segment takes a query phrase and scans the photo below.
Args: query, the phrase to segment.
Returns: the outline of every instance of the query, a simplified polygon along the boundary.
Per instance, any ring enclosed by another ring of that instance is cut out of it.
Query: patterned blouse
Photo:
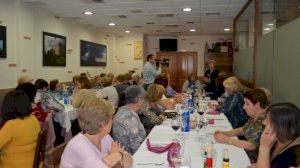
[[[159,115],[163,113],[165,109],[165,107],[164,107],[158,103],[157,103],[151,107],[147,101],[145,101],[144,106],[144,107],[137,111],[137,113],[139,116],[141,121],[145,128],[150,129],[151,129],[156,125],[160,125],[164,120],[164,118],[159,116]]]
[[[53,95],[49,94],[47,91],[41,90],[37,90],[36,99],[35,97],[35,102],[41,102],[41,103],[43,110],[43,111],[47,112],[51,110],[54,110],[56,112],[63,112],[64,110],[64,105],[63,105],[55,99]]]
[[[133,155],[137,150],[146,137],[146,133],[144,127],[139,118],[138,114],[130,109],[129,107],[125,105],[120,108],[114,118],[112,130],[113,139],[119,142],[124,146],[126,151]]]
[[[264,120],[266,116],[265,114],[261,114],[255,121],[254,118],[249,118],[248,122],[242,127],[244,134],[245,137],[247,141],[253,144],[256,148],[254,151],[246,151],[252,163],[256,162],[258,155],[258,149],[261,135],[264,129],[264,127],[262,123]]]
[[[219,111],[225,114],[226,118],[227,117],[233,128],[235,128],[239,127],[243,125],[247,122],[248,118],[246,114],[243,110],[243,103],[244,105],[243,97],[242,93],[238,92],[234,92],[233,94],[227,96],[224,101],[218,109],[218,111]]]

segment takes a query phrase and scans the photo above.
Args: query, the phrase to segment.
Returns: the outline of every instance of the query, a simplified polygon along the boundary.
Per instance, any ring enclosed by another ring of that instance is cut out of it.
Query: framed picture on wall
[[[7,56],[6,41],[6,28],[5,26],[1,26],[0,24],[0,58],[6,58]]]
[[[64,36],[59,35],[46,32],[43,32],[43,66],[66,66],[66,37]]]
[[[80,66],[106,66],[107,62],[107,46],[105,45],[95,43],[82,40],[80,42]]]

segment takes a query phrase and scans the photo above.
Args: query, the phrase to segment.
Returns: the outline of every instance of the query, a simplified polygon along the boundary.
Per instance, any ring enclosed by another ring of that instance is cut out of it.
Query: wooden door
[[[171,79],[170,83],[172,87],[176,90],[180,92],[182,90],[182,86],[184,82],[187,78],[189,74],[193,73],[197,74],[197,52],[158,52],[157,55],[158,60],[169,59],[169,72],[171,72]]]
[[[197,74],[197,52],[178,52],[177,55],[177,63],[176,67],[177,67],[176,85],[175,87],[177,91],[181,91],[184,82],[188,77],[188,75],[192,73]]]

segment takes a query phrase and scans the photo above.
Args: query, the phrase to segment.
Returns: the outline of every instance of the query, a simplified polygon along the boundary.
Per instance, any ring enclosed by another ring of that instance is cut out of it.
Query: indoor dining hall
[[[300,64],[300,0],[294,0],[0,0],[0,168],[300,168],[300,74],[298,69]]]

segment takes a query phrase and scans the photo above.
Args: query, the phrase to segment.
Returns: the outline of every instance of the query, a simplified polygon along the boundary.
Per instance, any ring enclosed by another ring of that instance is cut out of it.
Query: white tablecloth
[[[64,112],[56,113],[55,112],[54,121],[55,121],[59,123],[60,123],[60,124],[64,129],[65,127],[66,132],[69,132],[71,128],[71,120],[73,120],[77,119],[77,115],[78,109],[74,108],[73,107],[71,104],[64,104],[63,100],[59,100],[60,103],[64,105],[65,109],[65,111]]]
[[[214,143],[213,146],[216,152],[216,157],[214,163],[215,163],[214,168],[222,168],[223,149],[228,149],[229,153],[230,164],[230,168],[245,168],[250,165],[250,161],[246,153],[243,149],[235,147],[230,145],[224,144]],[[133,156],[134,160],[134,165],[133,167],[137,168],[160,167],[168,167],[167,157],[167,153],[157,154],[148,151],[145,141],[144,141],[138,150]],[[186,133],[187,139],[185,142],[185,153],[189,155],[191,159],[191,168],[202,168],[204,160],[203,160],[201,147],[202,149],[204,142],[200,142],[195,140],[197,134],[195,130],[192,130],[188,133]],[[170,120],[166,120],[162,125],[154,127],[150,134],[146,139],[149,138],[151,143],[158,143],[163,144],[170,143],[174,137],[174,131],[171,127]],[[214,141],[212,133],[216,130],[231,130],[232,128],[224,114],[218,115],[208,115],[209,118],[214,118],[216,123],[207,127],[207,136]],[[144,163],[153,163],[155,164],[140,165]],[[157,164],[166,163],[162,165],[154,165]]]
[[[69,132],[71,128],[71,120],[73,120],[77,119],[77,117],[78,109],[74,108],[71,104],[64,104],[64,101],[62,100],[58,100],[60,103],[64,105],[65,109],[65,111],[61,113],[55,113],[54,120],[55,121],[59,123],[64,129],[65,127],[66,132]],[[98,89],[92,89],[96,92],[100,90]]]

